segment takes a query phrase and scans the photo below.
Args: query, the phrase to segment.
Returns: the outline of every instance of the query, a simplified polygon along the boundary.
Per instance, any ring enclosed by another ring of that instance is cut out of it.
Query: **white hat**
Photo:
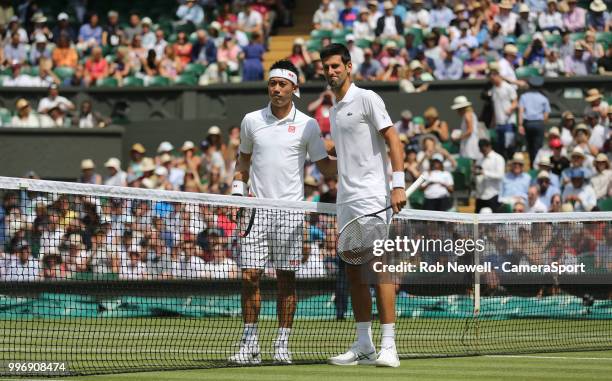
[[[484,207],[480,210],[479,214],[493,214],[493,210],[489,207]]]
[[[297,37],[299,38],[294,39],[293,44],[294,45],[303,45],[305,44],[305,40],[303,38]]]
[[[606,154],[604,153],[600,153],[596,156],[595,161],[596,162],[605,162],[609,163],[609,160]]]
[[[69,17],[67,13],[63,12],[62,12],[58,14],[57,19],[58,21],[67,20],[69,19]]]
[[[560,137],[560,133],[559,128],[555,126],[555,127],[550,128],[548,132],[549,136],[556,136]]]
[[[528,5],[523,3],[523,4],[520,5],[519,9],[519,13],[525,13],[525,12],[529,13],[530,11],[529,7]]]
[[[157,167],[155,170],[155,175],[160,176],[167,176],[168,174],[168,170],[164,167]]]
[[[596,12],[603,12],[607,10],[607,7],[603,0],[595,0],[591,2],[589,7],[591,11]]]
[[[442,154],[438,153],[436,153],[432,155],[432,160],[436,160],[442,162],[442,163],[444,162],[444,158]]]
[[[504,47],[504,53],[507,54],[512,54],[516,55],[518,53],[518,49],[515,45],[511,44],[509,44]]]
[[[220,135],[221,133],[221,129],[217,126],[211,126],[208,130],[208,134],[211,135]]]
[[[354,42],[355,40],[355,35],[353,34],[347,34],[345,38],[345,39],[347,42],[352,41]]]
[[[120,160],[114,157],[111,157],[105,162],[104,166],[107,168],[113,168],[117,170],[120,170],[121,165]]]
[[[195,146],[193,142],[191,141],[185,141],[182,146],[181,149],[181,151],[185,151],[195,149]]]
[[[150,178],[144,178],[141,183],[143,187],[147,189],[151,189],[155,188],[155,182]]]
[[[394,48],[392,49],[397,49],[398,47],[397,43],[395,41],[389,40],[391,41],[387,41],[384,46],[385,49]]]
[[[548,156],[544,156],[539,162],[538,165],[551,166],[552,166],[552,164],[549,157]]]
[[[83,159],[81,163],[81,169],[83,170],[90,169],[94,169],[95,167],[93,160],[89,159]]]
[[[160,160],[162,164],[173,161],[172,160],[172,156],[167,153],[165,153],[161,155]]]
[[[512,164],[514,163],[525,164],[525,159],[524,155],[520,152],[516,152],[518,153],[514,153],[512,159],[508,162]]]
[[[472,103],[464,96],[459,96],[455,98],[454,99],[453,104],[451,107],[452,110],[456,110],[464,108],[472,105]]]
[[[173,146],[170,142],[164,141],[162,142],[161,142],[157,150],[158,153],[170,152],[171,151],[175,148]]]
[[[392,2],[390,1],[386,1],[383,3],[383,7],[385,10],[389,9],[393,9],[394,7]]]
[[[548,171],[543,170],[539,172],[537,176],[537,179],[541,179],[543,178],[550,179],[550,175],[549,175]]]
[[[410,69],[412,70],[416,70],[418,68],[423,69],[423,67],[419,60],[412,60],[410,64]]]
[[[570,155],[570,157],[575,156],[580,156],[584,158],[585,156],[583,149],[579,146],[576,146],[572,151]]]
[[[141,20],[141,24],[145,24],[150,25],[152,24],[152,22],[151,18],[147,17],[145,17]]]
[[[222,29],[222,25],[217,21],[213,21],[210,25],[210,28],[218,30],[220,30]]]
[[[147,172],[154,171],[156,167],[152,159],[150,158],[143,158],[141,162],[141,169],[143,172]]]

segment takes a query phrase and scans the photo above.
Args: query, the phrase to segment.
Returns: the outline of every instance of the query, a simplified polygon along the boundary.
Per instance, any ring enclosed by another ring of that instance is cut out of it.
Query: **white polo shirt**
[[[310,117],[296,109],[294,104],[288,116],[280,120],[275,117],[269,107],[247,114],[241,124],[241,131],[240,152],[252,155],[250,176],[252,193],[259,198],[279,199],[293,201],[302,201],[304,196],[304,165],[307,153],[312,163],[328,157],[323,141],[321,138],[318,123]]]
[[[334,105],[330,111],[331,133],[335,145],[338,161],[338,186],[337,203],[340,204],[356,200],[389,195],[389,188],[386,177],[388,164],[388,158],[385,141],[380,131],[388,127],[392,127],[393,123],[386,110],[383,100],[373,91],[360,88],[352,84],[342,100]]]

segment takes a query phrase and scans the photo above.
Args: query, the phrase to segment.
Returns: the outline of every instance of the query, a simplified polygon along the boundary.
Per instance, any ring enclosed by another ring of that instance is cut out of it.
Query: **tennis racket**
[[[357,217],[351,220],[343,227],[339,233],[337,249],[339,257],[348,264],[355,265],[360,265],[368,262],[374,257],[373,252],[374,242],[380,240],[384,240],[388,239],[389,231],[389,225],[386,220],[378,215],[392,208],[391,204],[385,208],[376,212]],[[425,181],[425,177],[421,176],[405,191],[407,198],[419,188]]]
[[[239,237],[244,238],[248,236],[252,228],[255,218],[256,212],[256,208],[250,208],[240,207],[236,214],[235,221],[234,221],[237,225],[237,229]]]

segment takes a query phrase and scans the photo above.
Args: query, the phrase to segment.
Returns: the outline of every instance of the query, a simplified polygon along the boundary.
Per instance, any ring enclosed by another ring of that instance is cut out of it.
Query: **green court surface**
[[[527,355],[462,357],[439,359],[415,359],[403,360],[400,369],[384,369],[366,366],[338,367],[326,365],[268,366],[249,368],[235,368],[138,373],[65,378],[70,381],[119,380],[173,381],[204,380],[247,380],[251,381],[268,380],[290,380],[294,381],[309,380],[432,380],[555,380],[610,380],[612,372],[612,351],[592,352],[580,352],[551,353]]]

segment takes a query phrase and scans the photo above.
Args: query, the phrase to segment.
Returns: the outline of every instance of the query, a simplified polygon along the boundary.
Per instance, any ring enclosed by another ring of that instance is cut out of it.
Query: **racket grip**
[[[412,183],[406,191],[406,196],[407,198],[419,188],[425,181],[425,177],[422,175],[421,175]]]

